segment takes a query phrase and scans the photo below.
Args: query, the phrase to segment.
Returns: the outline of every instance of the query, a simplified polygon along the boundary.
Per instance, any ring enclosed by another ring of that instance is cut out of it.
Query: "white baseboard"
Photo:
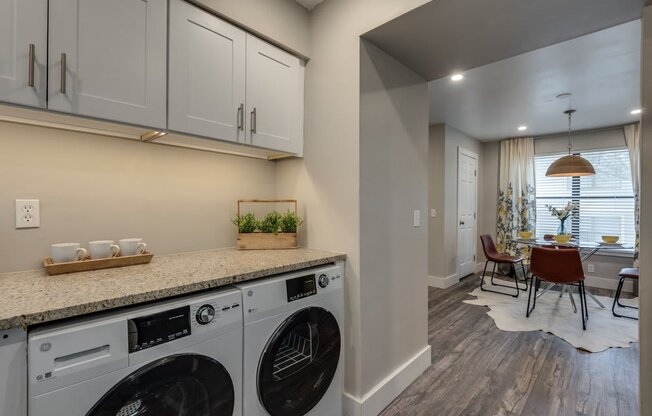
[[[476,273],[480,273],[484,268],[485,262],[478,262],[480,263],[476,263],[475,272]]]
[[[434,287],[444,289],[448,288],[454,285],[459,282],[459,278],[457,273],[451,275],[446,277],[432,276],[428,276],[427,281],[428,279],[428,285]]]
[[[595,276],[585,276],[585,285],[588,286],[607,289],[616,290],[619,282],[619,278],[607,278]],[[623,292],[633,293],[633,283],[631,279],[627,279],[623,286]]]
[[[431,365],[431,347],[428,345],[423,349],[400,366],[368,392],[360,398],[355,397],[347,393],[343,393],[343,416],[377,416],[386,407],[404,390]]]

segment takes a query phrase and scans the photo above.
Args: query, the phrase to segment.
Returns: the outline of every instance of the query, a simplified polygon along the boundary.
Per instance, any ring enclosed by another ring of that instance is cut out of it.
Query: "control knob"
[[[215,310],[213,306],[209,305],[203,305],[197,310],[196,317],[197,322],[202,325],[205,325],[211,322],[214,318],[215,314]]]
[[[318,283],[321,288],[326,288],[328,285],[330,281],[327,275],[325,274],[321,274],[318,279]]]

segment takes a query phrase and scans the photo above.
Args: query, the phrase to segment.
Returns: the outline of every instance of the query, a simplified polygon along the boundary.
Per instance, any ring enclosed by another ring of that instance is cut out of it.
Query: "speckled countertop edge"
[[[33,325],[191,293],[227,285],[345,260],[344,254],[319,250],[299,248],[291,250],[241,251],[234,249],[210,250],[161,256],[155,256],[150,264],[53,276],[49,276],[42,270],[6,273],[0,274],[0,330],[18,327],[26,328]]]

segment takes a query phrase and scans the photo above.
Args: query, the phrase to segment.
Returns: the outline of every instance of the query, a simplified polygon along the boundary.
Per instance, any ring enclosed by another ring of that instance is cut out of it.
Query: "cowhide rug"
[[[573,293],[578,311],[574,314],[567,292],[560,299],[558,291],[549,291],[537,299],[535,310],[526,319],[527,292],[521,292],[518,298],[482,291],[478,287],[469,294],[477,298],[463,301],[469,304],[486,306],[491,309],[486,313],[492,318],[499,329],[506,331],[545,331],[565,340],[576,348],[592,352],[599,352],[614,347],[628,348],[632,342],[638,342],[638,321],[613,316],[611,309],[613,298],[598,296],[599,299],[607,308],[602,310],[591,298],[587,296],[589,314],[586,331],[582,330],[579,297],[577,293]],[[621,303],[630,305],[638,306],[638,298],[633,299],[621,299]],[[621,314],[638,314],[636,310],[626,310],[620,309]],[[488,285],[487,288],[498,290],[505,290]]]

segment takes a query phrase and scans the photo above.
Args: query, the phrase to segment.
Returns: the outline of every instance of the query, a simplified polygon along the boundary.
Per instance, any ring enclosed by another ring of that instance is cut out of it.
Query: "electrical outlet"
[[[593,273],[595,272],[595,268],[594,264],[588,264],[588,273]]]
[[[15,211],[16,227],[17,229],[28,228],[40,228],[40,205],[39,200],[32,199],[30,200],[23,200],[17,199],[15,202]]]

